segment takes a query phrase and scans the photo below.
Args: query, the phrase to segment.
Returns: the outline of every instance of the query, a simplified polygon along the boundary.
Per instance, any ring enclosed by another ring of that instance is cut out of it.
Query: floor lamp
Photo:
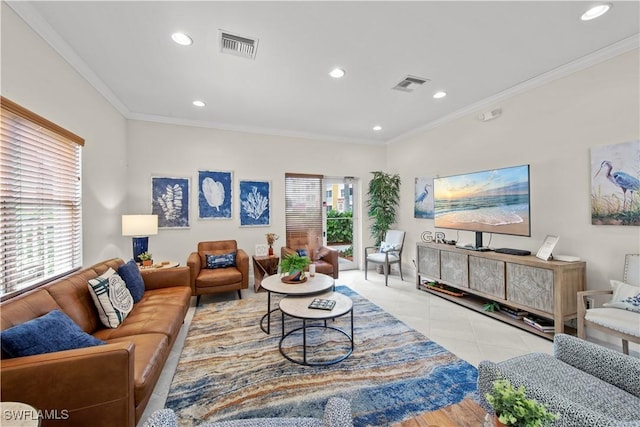
[[[122,236],[132,236],[133,248],[133,259],[137,262],[141,262],[139,255],[148,251],[148,235],[156,235],[158,231],[158,215],[122,215]]]

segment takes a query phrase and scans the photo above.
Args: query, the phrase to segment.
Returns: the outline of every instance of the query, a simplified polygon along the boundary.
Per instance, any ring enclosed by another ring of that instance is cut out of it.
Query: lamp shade
[[[143,236],[156,235],[158,232],[158,215],[122,215],[122,236]]]

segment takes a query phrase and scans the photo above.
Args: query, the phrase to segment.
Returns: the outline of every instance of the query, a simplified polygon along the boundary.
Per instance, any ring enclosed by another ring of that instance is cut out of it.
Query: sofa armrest
[[[290,248],[283,246],[281,248],[281,261],[291,254],[297,253],[295,249]]]
[[[333,272],[332,277],[337,280],[339,273],[339,254],[337,250],[329,248],[323,247],[321,247],[328,250],[329,251],[327,255],[325,255],[322,259],[327,262],[333,266]]]
[[[236,266],[240,271],[242,275],[242,288],[247,290],[249,281],[248,276],[249,278],[249,258],[247,253],[242,249],[237,249],[236,256]]]
[[[554,356],[558,359],[636,396],[640,398],[640,381],[636,380],[640,377],[640,359],[635,358],[597,344],[593,343],[565,334],[556,334],[554,338]]]
[[[349,401],[343,398],[331,397],[326,404],[322,422],[323,427],[353,427],[353,420],[350,403]]]
[[[196,279],[199,274],[201,269],[202,269],[201,260],[200,256],[198,252],[192,252],[189,256],[187,260],[187,265],[190,271],[190,284],[192,291],[192,295],[195,295],[195,283]]]
[[[186,267],[173,267],[171,268],[141,270],[141,274],[145,285],[145,289],[157,289],[169,287],[182,286],[190,287],[190,270]]]
[[[54,413],[66,420],[59,425],[72,426],[135,426],[134,379],[134,344],[129,341],[98,346],[2,360],[0,379],[3,400],[27,403],[40,411]]]

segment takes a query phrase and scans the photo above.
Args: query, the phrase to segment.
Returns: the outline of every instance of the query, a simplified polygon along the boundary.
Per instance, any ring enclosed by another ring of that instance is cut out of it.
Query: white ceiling
[[[9,2],[11,7],[40,34],[128,118],[214,127],[272,134],[327,138],[336,140],[381,144],[461,115],[497,106],[503,97],[638,47],[640,2],[614,2],[611,11],[597,20],[583,22],[578,18],[594,2],[572,1],[491,2],[467,1],[248,2],[92,1],[46,2]],[[220,53],[218,34],[220,29],[260,39],[255,60]],[[411,93],[390,90],[408,74],[431,80]],[[190,34],[195,44],[185,48],[174,43],[169,36],[177,30]],[[346,69],[346,77],[336,80],[327,75],[335,65]],[[207,102],[206,108],[196,108],[190,103],[197,98]],[[449,94],[438,101],[431,97],[439,89]],[[383,131],[373,132],[373,125],[382,125]]]

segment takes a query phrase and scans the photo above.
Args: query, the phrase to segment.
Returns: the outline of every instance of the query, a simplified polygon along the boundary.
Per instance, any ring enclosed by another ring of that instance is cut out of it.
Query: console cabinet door
[[[424,246],[418,245],[417,249],[418,253],[418,266],[420,274],[431,279],[440,279],[440,250]]]
[[[522,305],[538,309],[547,313],[553,314],[554,310],[554,275],[552,270],[510,263],[507,263],[507,299]]]
[[[440,251],[441,263],[441,279],[454,286],[468,288],[468,256],[463,254],[446,251]]]
[[[469,256],[469,288],[477,290],[485,294],[491,295],[501,299],[506,299],[505,290],[505,262],[482,258],[475,256]]]

